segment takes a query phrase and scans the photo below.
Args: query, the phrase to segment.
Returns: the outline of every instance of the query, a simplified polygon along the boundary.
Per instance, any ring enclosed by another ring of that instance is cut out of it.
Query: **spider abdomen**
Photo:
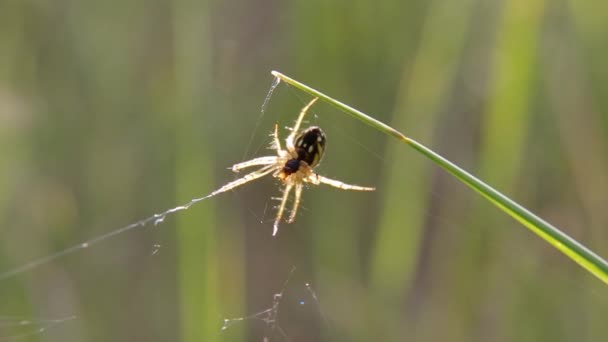
[[[319,127],[314,126],[308,128],[296,137],[294,145],[297,155],[297,160],[306,162],[312,169],[319,164],[323,156],[325,148],[326,140],[325,135]]]

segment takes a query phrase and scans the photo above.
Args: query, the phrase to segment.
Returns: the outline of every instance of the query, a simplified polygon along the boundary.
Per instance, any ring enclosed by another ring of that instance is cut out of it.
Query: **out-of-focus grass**
[[[481,118],[481,141],[476,170],[480,178],[492,184],[500,184],[501,191],[514,194],[522,169],[522,160],[525,152],[534,101],[534,85],[538,79],[538,44],[544,10],[544,0],[526,2],[524,1],[512,1],[505,3],[497,22],[495,45],[492,54],[492,77],[489,86],[489,101],[486,112]],[[492,300],[498,310],[505,312],[511,310],[510,306],[521,304],[510,300],[509,289],[495,280],[498,270],[503,267],[498,256],[507,254],[506,250],[518,250],[508,241],[506,233],[512,222],[502,217],[487,214],[487,202],[482,198],[478,198],[473,201],[466,229],[471,233],[462,237],[462,245],[467,246],[460,257],[463,267],[455,272],[458,292],[456,309],[462,310],[461,321],[462,337],[470,336],[484,318],[472,309]],[[501,240],[506,242],[500,246],[490,245],[488,241]],[[508,335],[512,333],[513,339],[518,340],[517,332],[504,333]]]
[[[211,132],[201,132],[199,128],[205,126],[193,124],[204,120],[200,113],[210,111],[212,107],[209,99],[201,98],[199,94],[209,94],[212,70],[210,62],[213,50],[210,40],[209,13],[207,6],[203,3],[195,8],[188,6],[189,2],[176,1],[174,5],[175,85],[176,155],[176,190],[178,201],[183,202],[214,186],[213,181],[213,166]],[[217,243],[216,229],[219,225],[215,218],[213,202],[179,216],[177,225],[178,255],[179,321],[181,340],[189,342],[200,341],[215,341],[219,339],[217,318],[220,312],[220,261]]]
[[[546,61],[543,70],[543,85],[547,88],[548,106],[555,114],[556,129],[559,133],[558,143],[563,147],[564,159],[576,185],[573,197],[580,205],[584,212],[589,214],[587,222],[589,228],[584,230],[584,234],[590,240],[590,245],[603,255],[608,254],[608,246],[603,242],[608,241],[608,213],[604,199],[608,191],[608,144],[606,144],[606,132],[608,132],[608,103],[605,96],[597,96],[608,91],[606,68],[601,68],[604,58],[598,58],[608,51],[604,42],[608,30],[601,14],[608,8],[605,2],[594,2],[568,1],[563,7],[554,10],[550,19],[554,21],[565,13],[570,13],[572,19],[569,25],[563,25],[547,34],[543,57]],[[608,305],[597,305],[598,298],[594,291],[587,291],[584,296],[589,319],[586,326],[589,341],[599,341],[606,338],[606,326],[604,318],[608,315]],[[569,42],[576,39],[580,45],[575,50]]]
[[[378,188],[382,191],[381,212],[376,232],[370,269],[370,282],[377,300],[388,308],[381,322],[371,334],[380,334],[388,320],[397,326],[400,320],[398,303],[407,299],[409,291],[403,291],[411,288],[422,257],[425,240],[422,236],[431,232],[425,229],[431,202],[432,174],[430,165],[417,156],[402,154],[398,147],[389,145],[385,157],[393,162],[387,166]],[[437,125],[445,98],[454,81],[470,20],[472,2],[468,1],[456,2],[431,2],[425,13],[419,43],[412,61],[408,60],[402,67],[401,78],[391,126],[396,127],[415,127],[416,137],[424,141],[434,141]],[[422,322],[411,322],[410,328]],[[399,336],[391,336],[390,340],[399,339]],[[426,239],[427,249],[430,240]],[[413,330],[418,332],[424,329]]]
[[[288,127],[300,106],[295,95],[278,88],[263,119],[257,111],[268,87],[267,71],[274,67],[319,86],[337,98],[383,116],[377,119],[388,122],[480,175],[603,255],[607,255],[607,203],[608,87],[605,2],[599,0],[554,2],[457,1],[250,1],[127,0],[54,2],[7,0],[0,12],[0,272],[108,231],[216,188],[234,176],[226,167],[263,152],[274,121]],[[547,245],[513,223],[439,169],[411,151],[397,153],[398,146],[355,121],[343,120],[324,104],[316,104],[309,121],[326,129],[329,148],[319,172],[345,181],[378,187],[377,193],[350,193],[312,187],[304,193],[303,206],[294,225],[283,225],[278,239],[269,236],[278,184],[269,178],[196,206],[153,228],[140,230],[0,282],[0,315],[52,318],[75,315],[79,318],[35,336],[31,340],[214,340],[261,340],[265,322],[249,320],[220,333],[222,318],[246,315],[267,308],[292,266],[297,266],[278,317],[292,340],[385,340],[452,341],[573,340],[599,341],[606,335],[608,296],[603,285]],[[296,290],[308,280],[318,294],[318,306]],[[304,309],[319,319],[315,322],[290,315]],[[155,244],[162,245],[157,254],[150,255]]]
[[[410,284],[412,275],[416,267],[430,194],[430,167],[416,157],[402,157],[395,146],[389,146],[386,158],[393,161],[387,168],[386,173],[382,178],[384,182],[378,187],[383,188],[382,209],[375,243],[371,279],[373,285],[381,296],[385,295],[389,298],[401,297],[405,294],[402,289]],[[434,2],[428,7],[421,35],[420,43],[412,62],[404,66],[391,126],[396,127],[416,127],[417,138],[426,141],[433,141],[442,101],[453,80],[463,46],[463,41],[469,24],[470,2],[452,3]],[[409,218],[406,222],[401,221],[403,217]]]

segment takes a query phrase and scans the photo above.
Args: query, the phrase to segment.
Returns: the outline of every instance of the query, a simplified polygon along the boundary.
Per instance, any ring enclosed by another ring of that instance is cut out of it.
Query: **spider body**
[[[314,126],[305,130],[295,138],[294,149],[288,154],[293,158],[287,160],[279,176],[280,179],[284,181],[287,177],[303,168],[315,168],[320,162],[323,156],[326,140],[324,133],[319,127]]]
[[[278,208],[273,228],[273,236],[277,234],[279,224],[282,218],[291,190],[295,188],[295,195],[291,212],[287,221],[289,223],[294,221],[300,204],[303,187],[305,183],[317,185],[323,183],[343,190],[374,191],[375,188],[348,184],[322,176],[314,172],[314,168],[318,166],[324,154],[326,143],[326,136],[319,127],[313,126],[300,132],[299,128],[306,113],[318,98],[314,98],[302,109],[290,134],[285,140],[286,150],[282,149],[278,135],[278,125],[275,125],[271,148],[277,151],[277,156],[268,156],[255,158],[232,166],[234,172],[253,166],[262,166],[261,168],[229,183],[210,194],[212,196],[235,188],[239,186],[272,173],[273,177],[280,179],[284,187],[281,203]]]
[[[285,164],[285,165],[282,170],[282,174],[281,179],[283,180],[290,175],[298,171],[300,167],[301,160],[295,158],[293,159],[289,159]]]
[[[325,135],[319,127],[313,126],[305,130],[295,138],[295,150],[297,153],[297,159],[305,162],[312,168],[316,167],[321,161],[325,149],[326,141]]]

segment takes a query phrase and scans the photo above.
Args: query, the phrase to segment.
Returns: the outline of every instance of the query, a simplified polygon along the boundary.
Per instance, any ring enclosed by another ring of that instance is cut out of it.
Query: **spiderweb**
[[[73,316],[51,319],[35,319],[10,316],[0,316],[0,341],[15,341],[22,340],[35,335],[43,333],[52,328],[75,319],[78,317]]]
[[[220,329],[223,333],[227,331],[235,325],[243,323],[248,321],[261,322],[264,326],[262,341],[267,342],[276,340],[281,341],[291,341],[287,330],[282,327],[280,317],[282,307],[286,301],[294,303],[299,306],[304,306],[311,302],[316,308],[326,327],[328,323],[320,308],[319,300],[315,291],[309,283],[305,283],[304,286],[306,292],[306,296],[299,295],[292,298],[286,295],[287,290],[291,287],[290,282],[293,275],[296,270],[295,265],[291,270],[280,291],[273,294],[270,306],[262,310],[246,316],[229,318],[224,318],[222,327]]]
[[[4,281],[60,259],[92,247],[106,241],[139,229],[159,226],[163,224],[167,217],[189,209],[196,204],[209,199],[219,194],[218,192],[212,192],[204,196],[194,198],[183,204],[167,209],[158,212],[132,223],[86,240],[58,251],[6,270],[0,270],[0,282]],[[289,302],[286,302],[286,291],[295,286],[290,280],[295,270],[294,266],[279,292],[274,293],[267,308],[245,316],[223,319],[223,325],[218,330],[225,334],[238,323],[259,322],[264,325],[263,334],[264,341],[279,340],[290,341],[288,331],[283,326],[280,314],[285,305],[296,303],[296,306],[306,306],[310,301],[317,309],[317,314],[327,326],[327,320],[319,307],[319,300],[316,293],[308,282],[303,282],[306,296],[298,295],[296,299],[290,298]],[[2,326],[8,328],[0,332],[0,339],[10,340],[21,339],[47,331],[51,328],[68,323],[76,319],[76,315],[65,318],[43,319],[6,319],[2,321]],[[366,147],[355,138],[338,130],[342,134],[341,138],[365,150],[378,160],[383,161],[382,157]],[[274,91],[280,83],[279,79],[275,77],[261,107],[261,115],[266,111]],[[154,243],[150,255],[156,255],[162,250],[162,244]],[[252,137],[247,145],[247,150],[252,145],[251,140],[256,133],[257,124],[252,133]],[[256,121],[258,125],[261,120],[261,116]],[[305,102],[301,98],[299,102]]]
[[[89,248],[111,239],[141,228],[154,227],[163,224],[166,218],[179,212],[190,209],[193,205],[222,193],[215,191],[205,196],[194,198],[186,203],[156,213],[132,223],[47,255],[6,270],[0,271],[0,282],[4,282],[12,278],[52,262],[56,260]],[[272,296],[271,304],[268,308],[247,316],[224,319],[220,332],[224,333],[232,328],[236,324],[251,321],[257,321],[265,324],[264,341],[269,341],[279,338],[286,341],[290,340],[286,331],[280,324],[279,319],[280,309],[284,304],[285,293],[288,289],[290,279],[295,271],[294,266],[280,291]],[[77,315],[67,317],[43,319],[31,318],[23,318],[15,316],[0,316],[0,341],[22,340],[45,332],[50,329],[77,319]],[[303,306],[311,302],[318,306],[318,297],[309,283],[304,283],[309,299],[301,299],[297,301],[298,305]],[[275,78],[262,106],[262,115],[268,106],[272,93],[279,83],[279,79]],[[154,256],[160,252],[162,244],[154,243],[150,255]]]
[[[15,268],[0,272],[0,281],[9,278],[68,255],[72,254],[100,243],[111,238],[118,236],[132,230],[145,227],[151,224],[156,226],[164,222],[167,217],[181,211],[187,210],[192,206],[202,201],[218,195],[223,192],[214,191],[205,196],[192,199],[188,202],[152,215],[130,224],[64,249],[46,256],[33,260]],[[280,78],[274,78],[273,82],[267,95],[265,98],[261,108],[262,116],[266,110],[274,91],[280,82]],[[155,243],[152,254],[156,254],[161,246]]]
[[[311,302],[319,319],[327,324],[328,320],[320,308],[319,299],[309,282],[295,283],[292,278],[296,268],[293,268],[282,286],[267,301],[268,305],[260,310],[243,316],[223,318],[217,317],[219,335],[225,336],[238,325],[245,325],[258,324],[263,326],[261,336],[263,341],[291,341],[290,330],[286,327],[290,317],[285,315],[287,308],[295,306],[306,306]],[[189,209],[200,202],[207,200],[218,194],[213,192],[204,196],[194,198],[183,204],[156,213],[132,223],[86,240],[72,246],[59,251],[6,270],[0,269],[0,283],[14,277],[56,260],[89,248],[111,239],[141,228],[160,226],[170,216]],[[22,340],[60,326],[66,325],[73,321],[82,317],[73,316],[44,319],[24,318],[5,316],[0,316],[0,341]],[[381,155],[373,152],[374,148],[369,148],[354,137],[339,130],[335,130],[343,135],[339,138],[364,150],[377,162],[382,163],[386,162]],[[443,228],[449,228],[453,231],[458,231],[459,227],[454,227],[450,219],[443,218],[441,213],[435,211],[425,214]],[[273,92],[279,84],[279,80],[275,78],[262,105],[262,116],[270,102]],[[288,292],[299,286],[305,288],[305,295],[288,296]],[[154,243],[150,255],[157,255],[163,249],[165,244]],[[442,199],[441,191],[433,188],[430,195],[436,198]],[[251,146],[251,140],[247,147]]]

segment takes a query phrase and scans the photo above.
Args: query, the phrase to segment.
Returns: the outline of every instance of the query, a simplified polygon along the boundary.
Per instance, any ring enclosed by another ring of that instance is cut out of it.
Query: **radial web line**
[[[153,215],[118,229],[114,230],[81,243],[77,244],[55,253],[29,262],[13,269],[0,273],[0,281],[35,268],[65,256],[87,248],[91,246],[134,229],[144,227],[150,223],[153,222],[155,226],[161,224],[167,216],[171,215],[177,212],[189,209],[191,206],[201,201],[217,195],[219,193],[210,193],[212,194],[202,197],[193,199],[186,203]]]

